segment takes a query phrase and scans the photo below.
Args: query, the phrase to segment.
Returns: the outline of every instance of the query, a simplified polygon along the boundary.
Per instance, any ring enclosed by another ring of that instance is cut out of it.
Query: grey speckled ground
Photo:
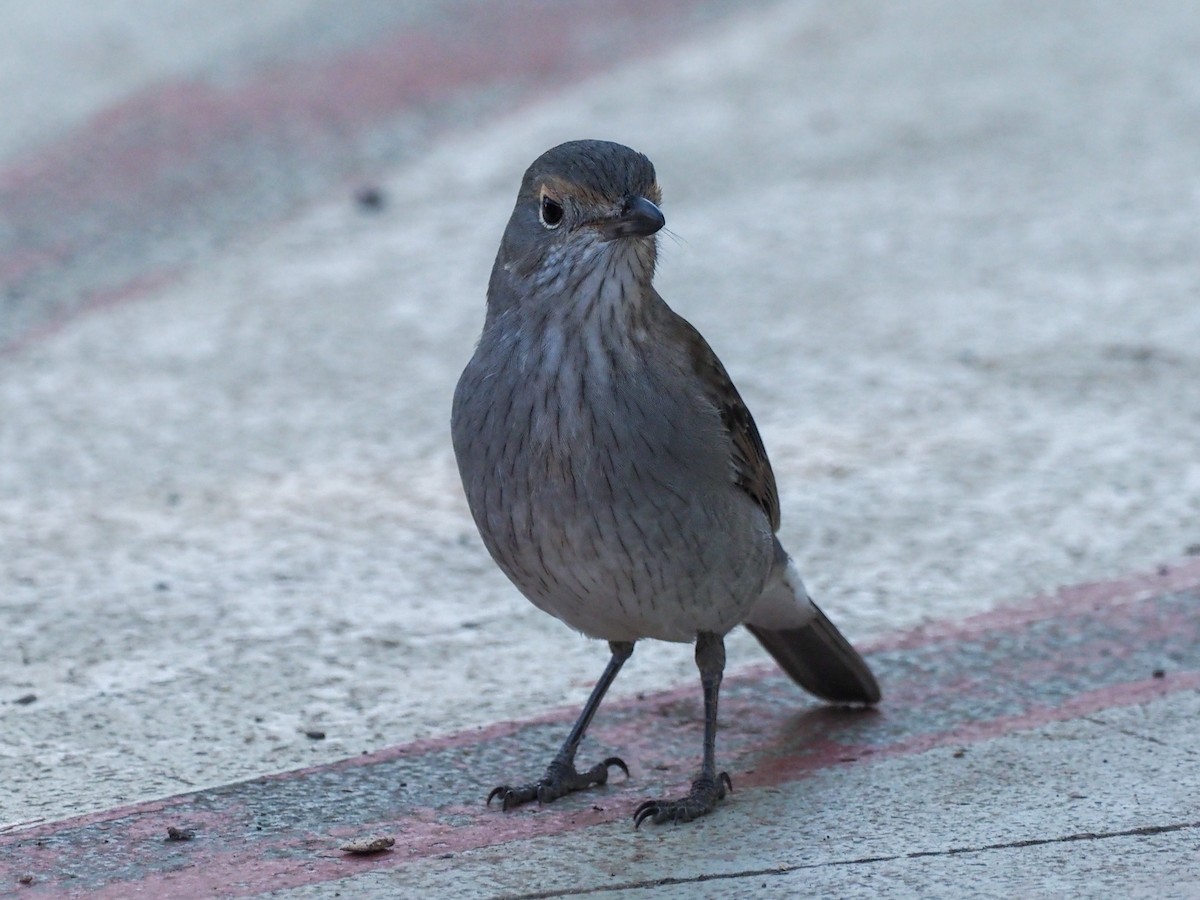
[[[1200,21],[1188,4],[924,3],[824,2],[774,6],[432,147],[422,159],[387,173],[388,208],[366,218],[337,196],[138,300],[96,311],[0,360],[0,712],[0,823],[61,816],[342,756],[583,699],[605,653],[529,607],[485,558],[461,498],[446,431],[451,390],[481,322],[484,282],[521,172],[536,153],[562,139],[601,135],[645,150],[659,166],[668,220],[659,289],[717,348],[759,422],[781,485],[785,538],[826,610],[854,637],[979,610],[1057,586],[1148,568],[1200,542],[1200,190],[1195,173],[1200,134]],[[621,696],[694,678],[689,647],[644,646],[614,689]],[[730,642],[734,668],[761,658],[741,636]]]

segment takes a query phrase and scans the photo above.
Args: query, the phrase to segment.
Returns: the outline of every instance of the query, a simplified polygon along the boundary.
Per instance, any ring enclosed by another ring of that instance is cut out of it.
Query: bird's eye
[[[562,205],[552,199],[548,196],[542,196],[541,203],[539,209],[539,217],[542,224],[548,229],[552,230],[558,227],[562,222],[564,215],[564,210]]]

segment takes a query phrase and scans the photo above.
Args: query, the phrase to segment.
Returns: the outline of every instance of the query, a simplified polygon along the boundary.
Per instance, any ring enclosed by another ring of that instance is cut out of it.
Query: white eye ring
[[[563,205],[543,194],[539,206],[539,220],[543,226],[549,230],[557,229],[562,223],[565,213]]]

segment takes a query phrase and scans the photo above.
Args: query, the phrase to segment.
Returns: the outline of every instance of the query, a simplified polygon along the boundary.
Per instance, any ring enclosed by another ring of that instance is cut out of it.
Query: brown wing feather
[[[684,319],[677,317],[686,337],[689,353],[696,372],[718,410],[731,439],[732,465],[735,483],[757,503],[767,516],[773,530],[778,530],[780,523],[780,505],[775,478],[756,424],[719,359],[700,333]]]

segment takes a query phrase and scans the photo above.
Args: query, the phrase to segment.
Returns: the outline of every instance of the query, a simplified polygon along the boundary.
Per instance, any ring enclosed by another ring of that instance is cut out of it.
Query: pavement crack
[[[1082,716],[1083,720],[1108,728],[1113,729],[1124,735],[1149,742],[1157,745],[1173,749],[1180,750],[1189,755],[1196,755],[1197,751],[1191,748],[1174,745],[1157,737],[1139,732],[1135,730],[1114,724],[1105,720],[1099,716]]]
[[[502,895],[502,900],[548,900],[552,898],[595,894],[736,879],[785,875],[793,872],[822,868],[859,865],[936,857],[948,857],[1048,845],[1129,837],[1143,837],[1200,829],[1200,821],[1141,827],[1107,832],[1084,832],[1056,837],[1034,838],[968,847],[953,847],[940,850],[914,851],[909,853],[860,857],[838,860],[716,873],[708,873],[687,877],[669,877],[590,887],[579,887],[506,895]]]

